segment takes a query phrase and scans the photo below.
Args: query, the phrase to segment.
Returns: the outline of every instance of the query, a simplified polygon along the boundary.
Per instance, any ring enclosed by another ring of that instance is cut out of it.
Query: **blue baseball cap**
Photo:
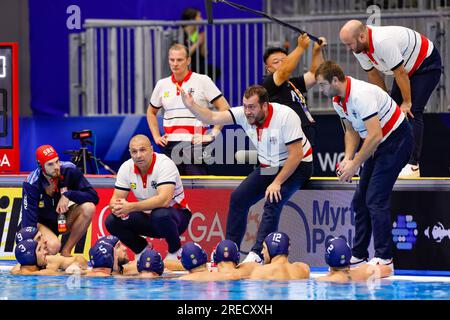
[[[29,239],[22,241],[17,244],[15,250],[15,256],[19,264],[23,266],[33,266],[37,265],[37,261],[36,250],[38,243],[38,242],[32,239]]]
[[[207,263],[207,255],[205,251],[196,243],[192,242],[187,242],[182,248],[181,258],[181,262],[183,266],[186,270],[191,270]]]
[[[114,247],[110,244],[106,242],[99,242],[89,250],[89,255],[91,264],[93,268],[113,268],[114,262]]]
[[[36,227],[28,226],[30,227],[25,227],[21,229],[16,233],[15,240],[16,244],[18,244],[18,243],[28,239],[34,239],[34,238],[38,232],[38,230]]]
[[[162,275],[162,274],[164,270],[164,264],[161,256],[160,253],[152,249],[148,248],[144,250],[144,251],[137,262],[137,266],[138,272],[146,271],[149,272],[154,272],[158,274],[158,275]]]
[[[104,236],[99,238],[96,242],[96,244],[101,242],[105,242],[110,244],[111,246],[115,247],[118,242],[120,241],[118,237],[111,235],[107,235],[109,236]]]
[[[325,253],[325,260],[327,264],[331,267],[344,267],[350,265],[350,261],[352,254],[351,249],[346,241],[341,238],[336,237],[331,239],[327,243]]]
[[[270,260],[271,259],[278,255],[287,255],[289,254],[289,250],[290,240],[287,234],[282,232],[272,232],[265,238],[264,243],[266,244],[268,251]]]
[[[237,244],[231,240],[229,240],[225,239],[225,240],[220,241],[213,253],[213,259],[214,263],[218,264],[218,263],[226,261],[235,262],[233,263],[238,264],[240,259],[240,253]]]

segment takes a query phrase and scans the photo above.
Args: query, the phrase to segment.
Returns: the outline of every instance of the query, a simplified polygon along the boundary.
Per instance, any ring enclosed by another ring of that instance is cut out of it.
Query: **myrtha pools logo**
[[[418,233],[417,224],[413,219],[412,215],[398,215],[397,220],[393,224],[392,234],[393,236],[393,240],[396,245],[397,249],[402,250],[411,250],[416,242]]]

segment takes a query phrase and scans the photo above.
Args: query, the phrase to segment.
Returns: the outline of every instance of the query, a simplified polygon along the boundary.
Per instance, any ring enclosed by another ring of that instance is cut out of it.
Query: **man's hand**
[[[320,50],[326,46],[327,46],[327,39],[324,37],[319,37],[320,40],[322,40],[322,44],[319,45],[316,41],[314,44],[313,49],[315,51]]]
[[[339,165],[337,169],[337,174],[339,178],[340,181],[345,182],[350,182],[351,184],[352,178],[357,172],[359,168],[359,166],[352,160],[343,160]]]
[[[194,100],[191,94],[190,93],[186,93],[178,84],[177,82],[176,85],[178,89],[181,93],[182,101],[184,105],[188,108],[192,108],[192,107],[194,104]]]
[[[196,145],[201,144],[206,144],[211,142],[214,141],[214,138],[212,134],[208,134],[204,135],[200,134],[194,134],[191,142]]]
[[[297,46],[305,50],[309,47],[310,41],[310,40],[309,36],[305,33],[304,33],[298,37],[297,42]]]
[[[155,139],[155,143],[160,146],[164,146],[163,147],[167,146],[168,141],[167,138],[167,134],[164,135],[159,137]]]
[[[69,210],[68,205],[70,200],[62,194],[57,206],[56,211],[58,214],[65,213]]]
[[[276,203],[277,202],[278,202],[282,199],[281,194],[281,184],[278,183],[274,181],[267,187],[265,194],[265,201],[270,200],[271,204],[275,198]]]
[[[402,112],[404,113],[407,118],[408,118],[408,114],[411,118],[414,118],[414,116],[411,111],[412,103],[410,102],[403,102],[400,107]]]
[[[129,213],[133,211],[132,207],[132,203],[129,202],[124,199],[117,199],[113,209],[112,211],[115,216],[120,217],[128,215]]]

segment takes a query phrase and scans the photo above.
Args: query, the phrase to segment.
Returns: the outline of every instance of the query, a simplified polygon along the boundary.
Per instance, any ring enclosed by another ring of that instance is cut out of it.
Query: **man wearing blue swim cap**
[[[308,279],[310,275],[310,270],[308,265],[300,262],[290,263],[288,260],[290,241],[288,235],[282,232],[272,232],[264,239],[262,254],[264,258],[264,265],[254,269],[250,276],[250,279],[265,280],[289,280]]]
[[[32,239],[27,239],[17,244],[15,250],[15,255],[19,265],[11,270],[11,274],[16,275],[25,275],[29,274],[40,275],[60,275],[69,273],[80,272],[87,269],[87,261],[82,256],[66,257],[59,255],[49,255],[44,241],[39,242]]]
[[[163,274],[164,270],[164,263],[161,254],[155,250],[150,248],[146,248],[142,254],[137,262],[137,269],[139,273],[139,277],[144,278],[158,278]]]
[[[104,236],[99,238],[94,245],[93,248],[100,243],[105,243],[111,245],[114,249],[114,255],[113,274],[118,274],[129,275],[138,274],[137,270],[136,261],[129,261],[129,257],[128,255],[127,248],[117,237],[112,235],[107,235],[109,236]]]
[[[240,253],[237,244],[231,240],[226,239],[221,241],[216,247],[212,255],[212,261],[216,266],[218,272],[232,274],[241,279],[248,278],[253,270],[261,264],[254,262],[239,263],[240,259]]]
[[[181,261],[185,269],[189,271],[189,274],[179,277],[178,280],[203,281],[214,281],[237,280],[241,278],[238,275],[229,273],[213,272],[209,271],[207,266],[207,262],[208,258],[206,253],[197,243],[189,242],[182,247],[182,252]]]
[[[331,238],[327,243],[325,253],[325,260],[329,267],[329,273],[325,276],[316,278],[317,281],[325,281],[343,283],[354,281],[365,281],[370,278],[375,279],[384,278],[390,276],[393,270],[387,265],[376,265],[364,264],[350,270],[350,262],[352,255],[351,249],[346,241],[341,238]]]
[[[114,248],[109,242],[103,241],[98,241],[89,251],[89,256],[92,269],[88,271],[85,275],[89,277],[108,277],[112,275],[114,264]]]

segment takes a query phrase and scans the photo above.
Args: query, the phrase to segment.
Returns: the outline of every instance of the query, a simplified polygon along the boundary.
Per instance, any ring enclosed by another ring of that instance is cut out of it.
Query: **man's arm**
[[[404,112],[406,117],[410,116],[410,117],[414,118],[414,117],[411,111],[412,104],[411,95],[411,91],[410,82],[408,74],[403,65],[401,65],[393,71],[396,82],[400,90],[402,95],[403,101],[400,107],[403,113]]]
[[[358,148],[360,143],[360,137],[359,135],[354,129],[349,121],[345,119],[341,121],[343,122],[345,131],[344,136],[344,142],[345,146],[344,159],[348,161],[353,159]]]
[[[373,68],[369,71],[367,71],[368,79],[369,82],[378,86],[387,92],[387,87],[386,87],[384,79],[382,75],[376,68]]]
[[[38,214],[39,192],[37,188],[24,181],[22,191],[22,228],[31,226],[33,227],[37,227],[38,219]]]
[[[311,65],[309,71],[304,74],[304,78],[305,84],[307,90],[311,89],[316,83],[315,73],[318,68],[324,61],[322,50],[323,47],[327,45],[327,43],[326,38],[322,37],[319,38],[322,40],[322,44],[315,43],[313,47]]]
[[[201,143],[208,143],[213,141],[220,134],[223,127],[223,125],[214,125],[214,126],[209,134],[203,135],[198,135],[201,137],[198,137],[194,135],[193,142],[194,144]],[[213,101],[213,104],[218,111],[219,112],[225,112],[230,109],[230,107],[226,99],[222,96]]]
[[[297,66],[300,59],[303,54],[308,47],[310,42],[309,36],[305,33],[298,37],[297,42],[297,46],[283,61],[280,66],[278,70],[274,72],[273,77],[274,82],[276,86],[280,86],[286,81],[290,78],[292,73]]]
[[[368,134],[361,148],[352,161],[351,159],[343,165],[344,166],[340,165],[339,170],[341,174],[339,179],[342,181],[350,181],[364,161],[365,161],[371,156],[372,156],[383,137],[380,121],[377,115],[364,121],[365,126],[367,130]]]
[[[130,191],[126,190],[116,189],[118,188],[114,189],[114,192],[110,200],[109,205],[110,209],[112,210],[118,199],[127,199],[129,192]]]
[[[178,87],[181,92],[182,99],[183,103],[197,118],[203,122],[208,124],[221,125],[234,124],[233,119],[229,111],[223,111],[213,112],[207,108],[201,107],[195,103],[193,98],[191,94],[186,92],[180,87]]]
[[[230,109],[230,105],[229,105],[227,100],[222,96],[214,101],[213,104],[218,111],[219,112],[226,112]],[[223,125],[215,125],[212,130],[211,133],[215,139],[220,133],[223,127]]]
[[[73,166],[72,168],[67,171],[66,185],[69,189],[64,193],[64,197],[78,204],[89,202],[96,204],[98,204],[99,200],[98,194],[92,186],[87,180],[83,174],[77,167]],[[69,186],[72,186],[73,189],[70,189]]]
[[[146,116],[148,124],[154,140],[157,145],[162,146],[166,146],[168,141],[167,140],[167,136],[165,135],[161,136],[159,129],[158,121],[157,118],[157,114],[159,110],[151,105],[149,105],[147,109],[147,114]]]
[[[281,201],[281,186],[292,174],[295,171],[302,160],[303,156],[302,144],[303,140],[299,140],[286,146],[288,153],[288,157],[285,162],[281,171],[277,175],[272,183],[267,187],[265,195],[266,200],[269,199],[272,203],[274,198],[276,202]]]

